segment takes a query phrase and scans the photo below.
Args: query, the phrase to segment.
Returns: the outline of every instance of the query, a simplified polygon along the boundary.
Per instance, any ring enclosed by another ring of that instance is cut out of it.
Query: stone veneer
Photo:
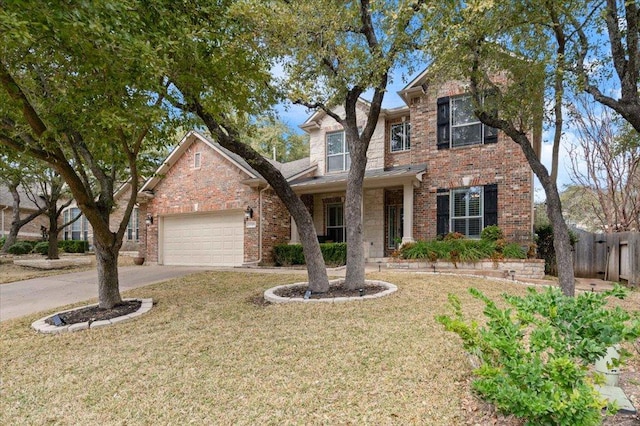
[[[511,279],[544,279],[545,274],[544,271],[545,264],[544,260],[538,259],[529,259],[525,260],[515,259],[508,259],[499,261],[486,260],[475,262],[459,262],[455,265],[451,262],[446,261],[428,262],[420,260],[404,260],[387,263],[387,267],[393,269],[423,269],[432,270],[436,272],[445,272],[454,270],[458,273],[465,271],[472,271],[469,273],[476,273],[479,271],[494,272],[485,275],[498,276]]]

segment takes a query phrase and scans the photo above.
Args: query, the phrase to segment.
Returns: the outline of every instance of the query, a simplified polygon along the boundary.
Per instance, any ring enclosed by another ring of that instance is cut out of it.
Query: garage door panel
[[[196,215],[186,215],[165,217],[163,225],[163,263],[167,265],[196,265],[219,266],[235,266],[243,264],[244,246],[244,216],[242,212],[234,212],[232,213],[223,213]]]

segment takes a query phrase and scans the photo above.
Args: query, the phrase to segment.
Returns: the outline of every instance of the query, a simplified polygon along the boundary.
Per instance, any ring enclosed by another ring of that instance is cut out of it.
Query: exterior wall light
[[[152,225],[153,223],[153,217],[152,215],[148,213],[145,220],[146,225]]]
[[[244,210],[245,216],[245,220],[248,220],[253,218],[253,209],[249,206],[248,205],[245,211]]]

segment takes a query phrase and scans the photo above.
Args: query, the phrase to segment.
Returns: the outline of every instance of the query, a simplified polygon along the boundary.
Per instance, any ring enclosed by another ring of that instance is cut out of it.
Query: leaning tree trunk
[[[99,307],[103,309],[110,309],[122,303],[122,301],[119,290],[118,263],[118,248],[111,245],[106,245],[100,242],[96,238],[94,242],[94,248],[96,255],[98,278],[98,289]]]
[[[42,208],[30,214],[24,219],[20,219],[20,197],[17,188],[17,184],[10,184],[9,189],[13,198],[12,210],[13,209],[11,226],[10,227],[10,231],[0,252],[7,253],[9,248],[16,243],[18,234],[22,227],[33,220],[41,214],[42,214]]]
[[[304,253],[308,276],[309,290],[313,293],[322,293],[329,291],[329,282],[326,270],[326,266],[320,248],[312,218],[306,207],[279,171],[267,160],[248,145],[239,141],[238,135],[231,130],[223,127],[212,115],[207,112],[199,102],[194,101],[194,111],[201,119],[220,145],[245,159],[249,165],[260,173],[272,188],[283,203],[295,221],[298,229]]]
[[[575,284],[574,269],[572,247],[570,241],[570,237],[568,228],[562,214],[561,203],[555,184],[546,183],[546,185],[553,185],[553,188],[547,188],[543,182],[546,195],[546,205],[547,213],[553,229],[554,247],[558,272],[558,278],[563,294],[569,296],[574,296],[575,292]]]

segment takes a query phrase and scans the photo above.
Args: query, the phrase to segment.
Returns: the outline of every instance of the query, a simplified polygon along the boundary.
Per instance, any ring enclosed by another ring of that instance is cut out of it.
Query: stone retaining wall
[[[431,270],[436,272],[469,271],[484,271],[483,275],[500,276],[505,278],[524,279],[544,279],[544,260],[538,259],[508,259],[500,261],[486,260],[475,262],[458,262],[456,266],[451,262],[439,260],[435,263],[421,260],[401,260],[387,263],[387,268],[394,269],[422,269]]]

